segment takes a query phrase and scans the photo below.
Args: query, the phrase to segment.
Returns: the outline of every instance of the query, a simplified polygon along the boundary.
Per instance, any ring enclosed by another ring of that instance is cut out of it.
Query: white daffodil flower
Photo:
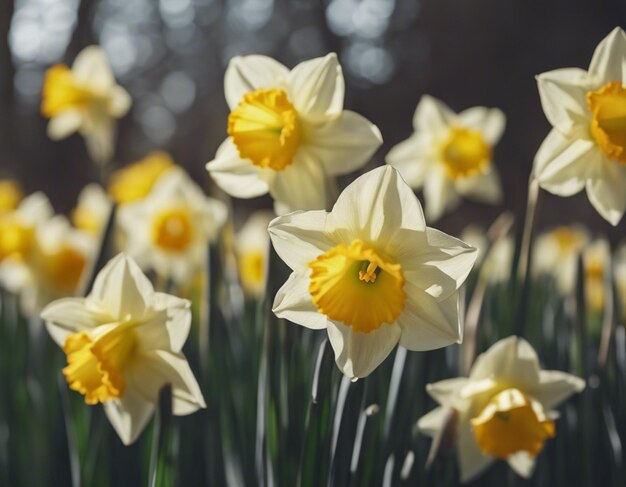
[[[436,220],[459,204],[461,196],[491,204],[498,204],[503,199],[498,173],[492,161],[493,149],[502,135],[505,125],[505,117],[502,111],[496,108],[474,107],[455,115],[444,103],[426,94],[421,99],[416,109],[413,120],[414,133],[407,139],[395,146],[386,156],[386,162],[398,169],[408,184],[414,189],[423,187],[426,216],[431,220]]]
[[[409,350],[429,350],[461,342],[462,332],[457,309],[458,290],[468,275],[476,258],[476,250],[463,242],[426,226],[420,202],[395,169],[385,165],[358,178],[342,192],[331,212],[321,211],[296,212],[279,217],[270,223],[269,232],[276,252],[294,272],[275,296],[273,311],[277,316],[312,329],[326,329],[339,367],[351,379],[368,376],[388,355],[398,343]]]
[[[378,128],[363,117],[344,108],[344,78],[335,53],[329,55],[303,62],[291,70],[269,57],[254,55],[232,58],[225,73],[225,93],[230,112],[228,119],[228,138],[218,149],[215,159],[206,165],[217,185],[230,195],[241,198],[251,198],[270,193],[275,200],[277,213],[281,214],[291,210],[325,209],[328,203],[328,177],[349,173],[363,166],[383,141]]]
[[[104,190],[100,185],[93,183],[84,187],[78,197],[77,205],[71,214],[72,222],[75,227],[97,238],[104,229],[108,221],[112,207],[112,201]]]
[[[55,140],[62,139],[77,131],[85,138],[88,151],[95,162],[103,164],[110,160],[114,150],[115,128],[114,119],[123,117],[128,111],[132,101],[126,90],[117,84],[104,51],[99,46],[88,46],[78,54],[71,68],[62,64],[54,65],[46,72],[42,92],[41,114],[50,119],[48,130],[49,137]]]
[[[586,303],[589,309],[596,313],[601,313],[604,308],[606,296],[605,281],[605,273],[611,258],[610,242],[603,238],[599,238],[590,243],[583,251],[584,286]]]
[[[235,248],[237,256],[240,278],[245,294],[251,297],[258,298],[263,296],[265,292],[268,261],[269,241],[268,225],[274,217],[272,211],[260,210],[253,213],[237,233],[235,239]]]
[[[120,207],[118,216],[119,224],[126,238],[125,244],[128,255],[134,258],[143,270],[152,269],[162,278],[169,279],[182,286],[187,285],[203,267],[206,262],[208,243],[215,240],[221,227],[227,218],[227,209],[222,202],[205,196],[201,189],[191,180],[183,170],[178,168],[170,170],[159,178],[149,195],[144,199],[135,203],[129,203]]]
[[[546,274],[554,278],[559,292],[564,296],[570,295],[574,290],[576,283],[578,260],[580,254],[589,241],[589,233],[585,228],[579,225],[557,227],[542,234],[535,240],[532,257],[532,271],[534,275]]]
[[[626,35],[622,29],[616,28],[597,46],[587,72],[578,68],[559,69],[540,74],[537,79],[543,110],[553,128],[540,147],[534,161],[534,172],[540,186],[551,193],[561,196],[570,196],[586,188],[588,198],[599,214],[613,225],[617,225],[626,210],[626,110]]]
[[[536,353],[524,339],[512,336],[498,342],[478,357],[471,370],[469,378],[454,378],[427,385],[427,391],[441,406],[422,417],[417,425],[425,435],[434,436],[444,427],[450,410],[456,412],[456,437],[462,482],[467,482],[478,476],[497,459],[506,460],[516,473],[527,478],[532,475],[535,460],[546,440],[555,436],[556,429],[554,421],[556,414],[552,409],[571,395],[582,390],[585,384],[583,380],[567,373],[554,370],[541,370]]]
[[[62,370],[70,388],[84,395],[86,404],[103,403],[106,415],[124,444],[132,444],[147,424],[155,409],[160,389],[167,384],[172,386],[173,415],[186,415],[205,407],[203,396],[185,357],[181,351],[190,331],[191,314],[189,301],[166,294],[154,292],[152,285],[132,259],[121,254],[109,262],[98,275],[91,293],[85,298],[67,298],[50,303],[41,313],[51,337],[65,351],[68,365]]]

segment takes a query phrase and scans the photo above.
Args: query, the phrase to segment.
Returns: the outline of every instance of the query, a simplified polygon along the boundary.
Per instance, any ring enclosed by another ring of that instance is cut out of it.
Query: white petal
[[[306,148],[301,149],[312,153],[324,166],[329,175],[340,175],[349,173],[362,167],[382,143],[382,137],[378,128],[362,116],[354,112],[346,110],[337,118],[331,121],[308,126],[306,132]]]
[[[153,288],[151,283],[132,259],[124,254],[119,254],[109,261],[97,276],[92,290],[87,299],[93,302],[100,308],[114,318],[125,320],[128,316],[139,319],[143,316],[152,298]]]
[[[478,201],[490,204],[501,204],[503,197],[500,181],[497,171],[493,166],[489,172],[472,177],[460,179],[456,181],[456,188],[459,193],[464,196]]]
[[[292,270],[305,274],[308,269],[308,263],[314,260],[335,245],[324,232],[327,213],[323,210],[315,211],[299,211],[278,217],[271,221],[268,229],[272,243],[276,252]]]
[[[533,398],[540,402],[547,412],[575,393],[581,392],[585,386],[585,381],[582,379],[567,373],[555,370],[540,371],[539,382],[536,386],[528,391]]]
[[[116,83],[105,52],[101,47],[95,45],[91,45],[83,49],[77,56],[72,66],[72,72],[79,82],[89,85],[93,85],[104,89],[113,87]]]
[[[575,140],[568,140],[553,129],[546,138],[540,147],[535,157],[534,168],[536,178],[543,189],[560,196],[570,196],[582,190],[593,166],[600,163],[600,151],[593,142],[579,139]]]
[[[170,344],[170,350],[175,353],[180,352],[189,335],[192,317],[191,312],[191,304],[188,300],[179,298],[168,294],[158,292],[153,294],[152,305],[156,310],[165,310],[167,318],[165,325],[169,334]]]
[[[522,477],[527,479],[531,477],[533,473],[535,465],[535,458],[526,451],[519,451],[507,457],[507,461],[509,465],[516,473]]]
[[[475,439],[471,424],[466,414],[460,415],[458,423],[458,457],[461,482],[465,483],[473,479],[478,476],[496,460],[493,457],[483,454]]]
[[[444,424],[449,414],[449,408],[443,407],[438,407],[421,417],[418,421],[417,425],[420,432],[431,437],[435,437],[444,426]]]
[[[113,117],[117,118],[121,118],[127,113],[130,108],[132,104],[132,99],[129,93],[125,89],[120,86],[115,86],[111,91],[109,104],[108,109],[109,114]]]
[[[619,223],[626,209],[626,166],[620,164],[615,161],[607,161],[603,161],[602,165],[596,176],[586,182],[587,194],[591,203],[601,216],[615,226]]]
[[[469,379],[464,377],[456,378],[443,380],[435,383],[427,384],[426,390],[431,397],[441,405],[454,408],[455,409],[462,409],[462,400],[460,396],[460,390],[468,384]]]
[[[429,95],[423,95],[417,105],[413,120],[413,126],[416,131],[428,131],[430,132],[444,130],[448,125],[450,120],[455,117],[454,113],[442,102]]]
[[[405,306],[397,321],[402,330],[402,334],[400,338],[400,344],[407,349],[415,351],[426,351],[444,347],[452,344],[461,342],[462,332],[458,315],[457,292],[442,301],[438,301],[428,294],[406,282],[404,288],[407,295]]]
[[[308,288],[310,280],[307,276],[293,272],[290,276],[286,283],[279,289],[274,300],[272,311],[280,318],[286,319],[294,323],[313,329],[324,329],[327,325],[327,320],[326,316],[320,313],[312,301]]]
[[[80,132],[84,136],[88,152],[93,161],[99,164],[103,164],[109,162],[113,155],[115,147],[116,127],[114,120],[105,113],[99,112],[90,112],[88,119],[81,128]]]
[[[123,397],[119,399],[108,401],[103,404],[107,417],[123,443],[129,445],[136,441],[154,413],[155,403],[148,401],[133,389],[127,388]]]
[[[368,376],[390,353],[399,341],[401,330],[397,324],[388,324],[384,323],[378,328],[368,333],[353,332],[352,328],[341,323],[335,322],[329,320],[327,329],[330,342],[335,354],[336,363],[345,375],[351,378],[362,378]]]
[[[287,68],[270,57],[259,55],[249,55],[247,56],[237,56],[232,58],[229,63],[225,74],[224,87],[226,100],[230,109],[234,109],[242,100],[245,94],[251,92],[264,88],[273,88],[285,81],[289,72]]]
[[[29,225],[34,226],[44,223],[54,215],[54,210],[47,196],[42,192],[36,192],[23,199],[18,208],[19,218]]]
[[[385,246],[393,237],[395,232],[400,229],[405,229],[421,231],[425,231],[425,222],[421,206],[414,193],[401,177],[395,169],[387,165],[375,169],[359,177],[342,192],[328,217],[327,224],[327,230],[345,234],[350,241],[358,237],[367,242],[375,242],[379,246]]]
[[[596,48],[589,67],[589,74],[604,84],[614,81],[626,81],[626,35],[621,28],[616,27],[608,36],[604,38]]]
[[[343,108],[345,86],[341,67],[334,52],[323,57],[317,58],[300,63],[289,73],[288,80],[290,98],[300,116],[312,122],[329,120],[340,115]]]
[[[578,136],[587,131],[590,120],[590,114],[587,107],[586,94],[592,86],[588,75],[584,70],[577,68],[563,68],[543,73],[537,76],[537,80],[541,102],[546,117],[555,128],[564,135]]]
[[[296,155],[293,163],[281,171],[277,171],[269,186],[270,193],[274,199],[287,207],[290,211],[303,210],[317,210],[326,208],[327,200],[327,181],[323,166],[317,159],[303,151],[299,151]]]
[[[523,390],[532,390],[539,382],[539,375],[540,369],[537,354],[526,340],[515,336],[511,336],[497,342],[477,358],[470,372],[470,379],[476,380],[492,378],[515,385]]]
[[[227,193],[232,196],[240,198],[251,198],[260,196],[265,194],[269,191],[269,187],[266,181],[261,178],[261,171],[248,160],[241,158],[236,148],[229,137],[219,147],[215,159],[206,164],[206,168],[219,187]]]
[[[426,177],[423,190],[425,202],[425,211],[429,221],[437,221],[446,211],[450,211],[456,207],[460,201],[458,196],[451,181],[447,176],[442,168],[437,167],[433,167]]]
[[[458,115],[458,119],[461,121],[462,125],[481,132],[485,140],[492,146],[498,142],[504,130],[506,122],[506,118],[503,112],[496,108],[489,109],[484,107],[474,107],[465,110]]]
[[[79,130],[83,122],[83,116],[81,112],[77,110],[67,110],[51,118],[47,127],[47,135],[53,140],[59,140],[67,137],[73,133]]]
[[[51,337],[60,347],[64,346],[67,336],[74,333],[90,329],[111,321],[111,317],[105,314],[90,309],[86,306],[84,298],[65,298],[54,301],[46,306],[41,313],[41,317],[46,323],[46,327]]]
[[[385,158],[386,162],[396,168],[400,173],[403,178],[411,188],[416,189],[422,186],[428,169],[428,161],[422,157],[426,150],[424,138],[413,134],[412,136],[396,145],[392,148]]]

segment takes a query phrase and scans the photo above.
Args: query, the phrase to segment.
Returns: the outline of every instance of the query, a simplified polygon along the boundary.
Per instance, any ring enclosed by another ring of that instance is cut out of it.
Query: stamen
[[[380,270],[377,264],[373,262],[364,261],[361,268],[359,272],[359,279],[368,283],[374,283]]]

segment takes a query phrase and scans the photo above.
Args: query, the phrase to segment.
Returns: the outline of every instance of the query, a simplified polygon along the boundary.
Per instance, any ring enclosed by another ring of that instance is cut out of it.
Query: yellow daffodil
[[[545,274],[553,277],[560,293],[564,296],[570,295],[575,288],[579,255],[589,240],[589,235],[585,228],[579,225],[561,226],[544,233],[537,238],[534,245],[532,266],[533,274],[537,275]]]
[[[540,186],[551,193],[561,196],[570,196],[586,188],[588,198],[599,214],[613,225],[617,225],[626,210],[626,110],[626,73],[621,69],[626,60],[626,35],[622,29],[616,28],[597,46],[587,72],[578,68],[558,69],[538,75],[537,79],[543,110],[553,128],[541,146],[535,158],[534,171]]]
[[[335,54],[302,62],[291,71],[270,57],[255,55],[232,58],[225,73],[225,93],[230,112],[228,119],[228,137],[218,150],[215,159],[207,164],[207,168],[218,185],[230,195],[241,198],[257,197],[269,192],[275,201],[278,214],[291,210],[324,209],[328,204],[327,177],[351,172],[363,166],[383,141],[378,128],[360,115],[344,109],[344,82],[342,70]]]
[[[97,184],[88,184],[79,194],[77,206],[72,213],[72,222],[75,227],[98,238],[108,221],[112,206],[112,203],[103,188]]]
[[[41,313],[51,337],[63,350],[67,358],[67,366],[62,370],[69,387],[83,395],[87,404],[102,403],[109,420],[124,444],[133,444],[154,413],[160,389],[167,384],[172,386],[173,410],[174,415],[186,415],[205,407],[204,399],[194,376],[181,350],[189,334],[191,321],[190,302],[167,294],[154,292],[152,285],[132,259],[121,254],[109,262],[98,275],[91,292],[86,298],[67,298],[50,303]]]
[[[170,170],[176,167],[174,162],[170,155],[161,151],[150,152],[144,159],[127,166],[113,173],[108,189],[109,193],[116,203],[123,204],[139,201],[148,195],[159,178]]]
[[[457,312],[458,289],[467,277],[476,258],[476,250],[463,242],[426,226],[420,203],[394,168],[386,166],[374,170],[358,178],[342,192],[331,212],[321,211],[296,212],[276,218],[269,226],[270,236],[277,253],[294,272],[278,292],[272,308],[277,316],[312,329],[326,329],[339,367],[345,375],[354,378],[367,376],[380,364],[398,343],[409,350],[429,350],[461,342],[462,331]]]
[[[49,137],[56,140],[64,138],[77,131],[85,138],[88,150],[93,160],[99,163],[107,163],[111,158],[114,150],[115,128],[114,119],[123,117],[130,108],[131,98],[125,89],[117,85],[104,51],[99,46],[89,46],[82,50],[77,56],[71,70],[67,65],[60,64],[53,66],[46,72],[42,92],[41,114],[49,119],[48,132]]]
[[[462,482],[470,481],[479,475],[491,464],[498,459],[507,461],[513,470],[523,477],[531,477],[536,457],[540,452],[546,440],[556,435],[554,407],[574,393],[582,390],[585,384],[583,380],[567,373],[554,370],[541,370],[536,353],[524,339],[513,336],[499,341],[478,357],[471,370],[469,378],[454,378],[427,385],[427,391],[441,406],[419,419],[418,426],[425,435],[434,436],[445,426],[451,411],[456,415],[456,437]]]
[[[119,211],[119,224],[126,237],[126,251],[143,269],[153,269],[162,278],[171,279],[180,285],[187,285],[203,267],[206,260],[208,243],[214,241],[227,216],[227,209],[222,202],[205,196],[201,189],[190,179],[182,169],[170,170],[159,179],[149,195],[143,200],[122,206]]]
[[[15,209],[19,204],[23,197],[22,191],[18,183],[12,180],[0,180],[0,214]]]
[[[268,260],[269,241],[268,226],[273,217],[272,212],[260,210],[251,215],[241,229],[237,232],[235,240],[235,247],[239,268],[239,272],[240,278],[244,291],[248,296],[256,298],[263,296],[265,291]]]
[[[461,196],[496,205],[503,199],[496,168],[492,161],[493,149],[501,137],[505,124],[505,115],[498,109],[489,109],[482,107],[474,107],[457,114],[453,113],[446,105],[432,97],[426,95],[422,97],[416,109],[413,120],[414,133],[407,139],[395,146],[386,157],[386,162],[398,169],[408,184],[415,189],[423,187],[426,216],[433,221],[439,218],[446,212],[453,209],[459,204]]]
[[[583,258],[585,298],[588,308],[595,313],[601,313],[604,307],[605,301],[605,274],[608,263],[610,260],[610,246],[608,241],[604,239],[597,239],[588,245],[583,252]]]

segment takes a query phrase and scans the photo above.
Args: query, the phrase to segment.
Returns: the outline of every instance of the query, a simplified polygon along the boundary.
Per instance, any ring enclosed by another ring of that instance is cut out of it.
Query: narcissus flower
[[[248,296],[257,298],[264,295],[266,283],[266,274],[268,263],[269,240],[268,225],[274,216],[272,212],[260,210],[252,214],[237,233],[235,239],[235,244],[240,278],[244,291]]]
[[[440,218],[445,212],[453,209],[459,204],[461,196],[496,205],[501,201],[502,195],[497,171],[492,161],[493,149],[499,140],[505,127],[505,115],[498,109],[489,109],[482,107],[474,107],[457,114],[453,113],[446,105],[432,97],[426,95],[422,97],[416,109],[413,120],[414,133],[407,139],[394,147],[386,157],[386,162],[398,169],[408,184],[415,189],[423,187],[426,216],[433,220]]]
[[[567,373],[554,370],[541,370],[536,353],[524,339],[513,336],[499,341],[478,357],[471,370],[469,378],[454,378],[427,385],[427,391],[441,406],[421,418],[417,425],[424,434],[434,436],[445,427],[452,411],[456,418],[456,439],[458,446],[458,457],[462,482],[470,481],[481,473],[491,464],[498,459],[507,461],[513,470],[523,477],[531,477],[536,457],[540,452],[546,440],[555,436],[556,432],[554,407],[574,393],[582,390],[585,384],[583,380]]]
[[[109,193],[115,202],[121,205],[124,204],[138,201],[146,197],[160,177],[176,167],[174,162],[170,155],[161,151],[156,151],[150,153],[143,159],[116,171],[112,175],[108,189]]]
[[[112,207],[112,202],[104,190],[100,185],[94,183],[86,186],[79,195],[77,205],[72,212],[71,218],[75,227],[93,236],[98,237],[103,230],[109,218]]]
[[[167,384],[172,385],[173,411],[174,415],[186,415],[206,406],[204,399],[194,376],[181,350],[189,334],[191,319],[190,302],[167,294],[154,292],[152,285],[131,258],[121,254],[108,263],[97,276],[93,289],[87,298],[66,298],[51,303],[40,313],[51,336],[67,355],[67,366],[62,370],[70,388],[82,394],[87,404],[102,403],[108,418],[124,444],[129,444],[135,441],[153,414],[160,389]]]
[[[534,172],[540,186],[551,193],[561,196],[570,196],[586,188],[588,198],[599,214],[613,225],[617,225],[626,210],[626,110],[626,72],[622,68],[626,60],[626,35],[622,29],[616,28],[597,46],[587,72],[578,68],[558,69],[538,75],[537,79],[543,110],[553,128],[540,147],[534,162]]]
[[[144,200],[124,205],[119,209],[119,224],[126,237],[126,251],[144,269],[153,269],[161,278],[170,279],[180,285],[187,285],[203,267],[206,260],[208,243],[216,238],[220,229],[227,217],[227,209],[222,202],[205,196],[201,189],[190,179],[182,169],[170,170],[159,179],[151,192]]]
[[[356,113],[343,109],[344,97],[344,81],[342,71],[335,54],[303,62],[290,71],[283,65],[268,57],[257,55],[232,58],[225,73],[225,96],[231,112],[228,119],[228,138],[218,149],[215,159],[207,164],[207,168],[218,185],[230,195],[241,198],[257,197],[269,192],[277,204],[277,212],[282,213],[291,210],[324,209],[328,203],[327,177],[348,173],[362,167],[383,141],[378,128]]]
[[[84,136],[90,156],[98,163],[107,163],[111,158],[114,150],[115,128],[114,119],[123,117],[130,108],[131,98],[125,89],[117,85],[104,51],[99,46],[89,46],[82,50],[77,56],[71,69],[67,65],[57,64],[46,71],[42,94],[41,112],[44,117],[49,118],[48,134],[51,139],[62,139],[77,131]]]
[[[559,292],[564,296],[568,296],[573,292],[576,282],[578,262],[579,255],[590,239],[586,229],[579,225],[557,227],[540,235],[534,244],[532,268],[534,275],[545,274],[554,278]]]
[[[294,272],[278,292],[274,301],[273,310],[277,316],[313,329],[326,329],[339,368],[351,378],[367,376],[380,364],[398,343],[409,350],[429,350],[461,342],[462,331],[457,311],[458,289],[466,278],[476,258],[476,250],[461,241],[426,226],[420,203],[394,168],[386,166],[374,170],[358,178],[342,192],[331,212],[321,211],[296,212],[276,218],[269,226],[270,236],[277,253]]]
[[[605,275],[611,254],[609,242],[605,239],[601,238],[594,241],[585,248],[583,252],[583,262],[585,289],[585,298],[587,306],[592,312],[601,313],[604,307],[606,298],[605,285]]]
[[[22,191],[18,183],[12,180],[0,180],[0,214],[15,209],[23,198]]]

